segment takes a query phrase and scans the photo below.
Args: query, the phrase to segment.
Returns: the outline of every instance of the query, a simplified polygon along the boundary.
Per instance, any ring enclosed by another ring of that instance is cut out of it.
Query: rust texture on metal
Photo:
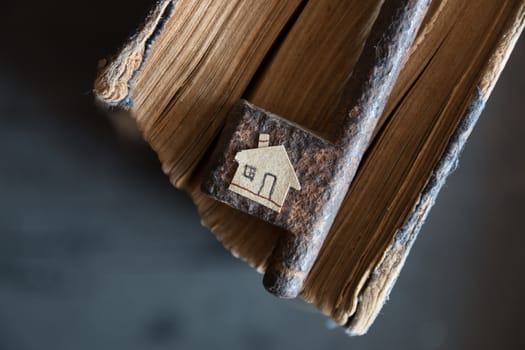
[[[289,298],[295,297],[301,292],[304,282],[314,263],[358,167],[397,78],[404,58],[415,37],[417,30],[428,7],[430,0],[386,0],[373,26],[351,78],[346,86],[335,116],[344,123],[333,142],[323,139],[293,123],[244,101],[240,102],[231,112],[215,152],[209,173],[202,183],[202,190],[214,198],[231,206],[265,221],[286,229],[287,233],[280,237],[269,260],[263,282],[268,291],[280,297]],[[227,189],[237,168],[234,158],[238,151],[257,147],[259,133],[270,134],[270,145],[284,145],[301,185],[301,191],[290,191],[279,213]]]

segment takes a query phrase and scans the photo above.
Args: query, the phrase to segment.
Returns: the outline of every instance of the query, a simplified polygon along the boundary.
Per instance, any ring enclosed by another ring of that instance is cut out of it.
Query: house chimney
[[[268,147],[269,145],[270,136],[269,134],[265,134],[261,133],[260,135],[259,133],[258,148]]]

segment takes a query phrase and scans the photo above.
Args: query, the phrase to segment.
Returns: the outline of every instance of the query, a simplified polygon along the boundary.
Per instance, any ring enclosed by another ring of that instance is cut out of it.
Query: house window
[[[245,165],[244,168],[243,175],[247,178],[251,180],[249,181],[253,181],[253,180],[255,176],[256,168],[252,166],[248,165]]]

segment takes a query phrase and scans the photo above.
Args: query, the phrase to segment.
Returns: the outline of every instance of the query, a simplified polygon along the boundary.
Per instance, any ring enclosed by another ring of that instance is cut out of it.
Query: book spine
[[[148,56],[150,49],[158,35],[161,34],[167,21],[171,16],[178,0],[158,0],[156,4],[151,9],[144,23],[136,33],[130,37],[116,56],[110,60],[101,60],[99,63],[99,72],[95,81],[94,88],[94,93],[97,103],[107,108],[116,107],[121,107],[127,109],[131,108],[133,104],[130,92],[130,87],[133,80],[142,67]]]
[[[500,40],[495,46],[487,63],[480,73],[478,81],[470,96],[460,124],[450,139],[447,147],[429,179],[422,193],[411,214],[404,224],[396,233],[390,246],[386,251],[383,258],[374,269],[360,295],[356,312],[346,325],[347,333],[351,335],[361,335],[366,333],[378,314],[382,306],[386,301],[404,264],[412,246],[425,220],[448,176],[456,169],[461,152],[477,121],[524,27],[525,21],[525,3],[518,1],[513,16],[508,20],[500,36]]]

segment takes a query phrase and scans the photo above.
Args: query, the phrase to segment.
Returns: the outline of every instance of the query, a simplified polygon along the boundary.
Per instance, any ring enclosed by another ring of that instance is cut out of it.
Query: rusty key
[[[203,191],[218,200],[270,223],[286,229],[286,233],[279,238],[268,263],[263,282],[267,290],[282,298],[294,298],[301,292],[304,282],[314,263],[350,185],[400,71],[404,59],[415,37],[431,0],[385,0],[363,49],[362,53],[344,90],[337,111],[343,124],[332,143],[297,125],[243,100],[231,111],[214,154],[209,172],[202,184]]]

